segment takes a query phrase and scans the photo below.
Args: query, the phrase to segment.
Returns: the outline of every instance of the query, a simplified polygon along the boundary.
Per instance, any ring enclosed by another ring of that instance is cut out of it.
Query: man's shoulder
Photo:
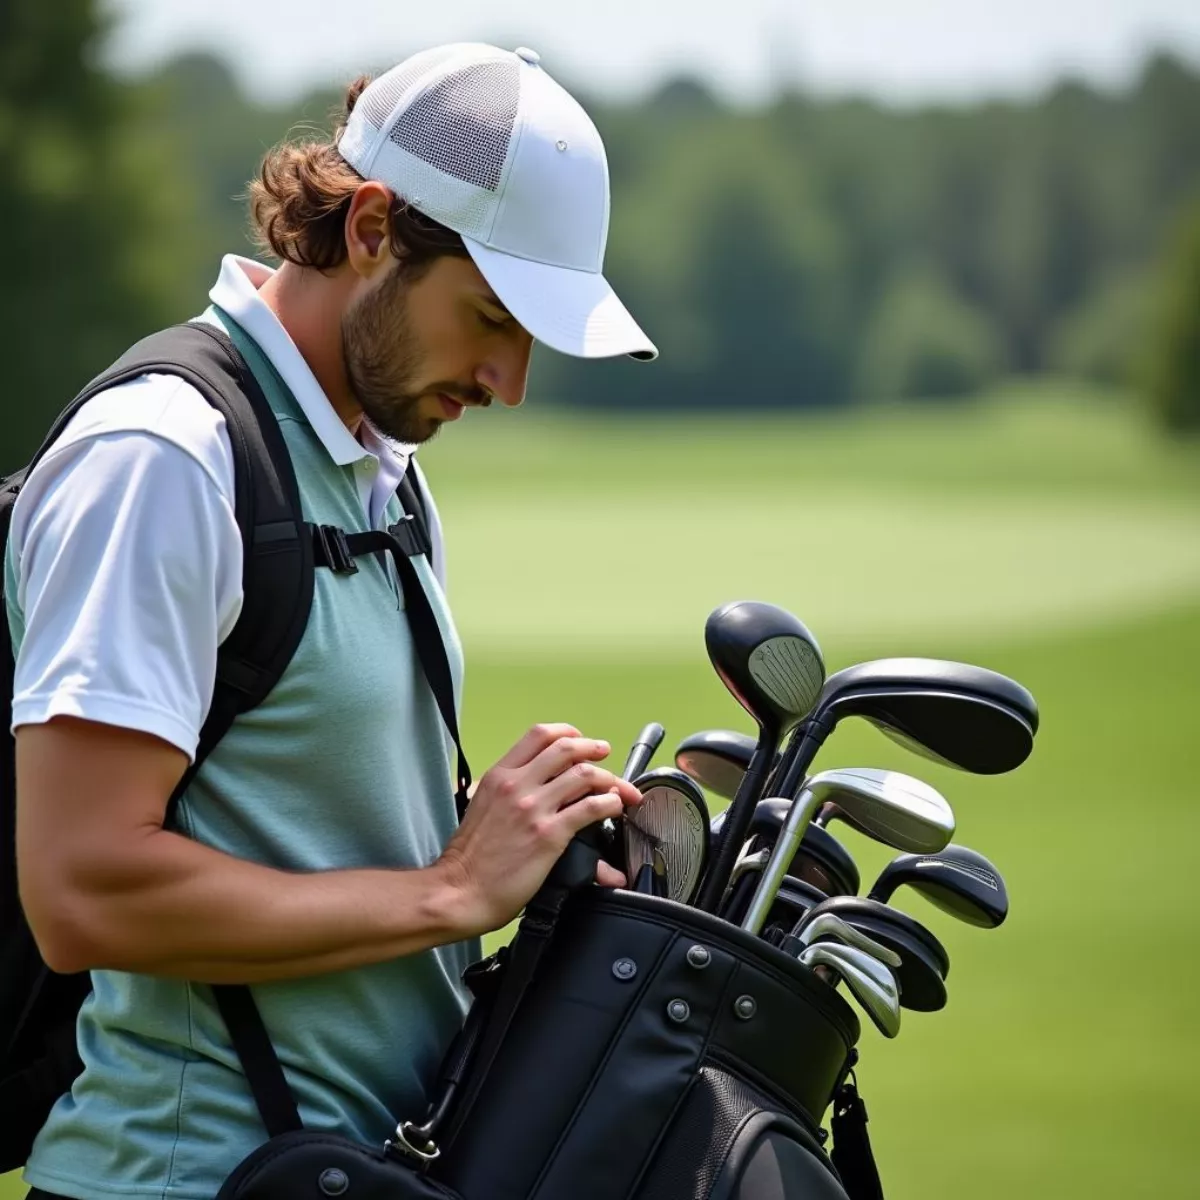
[[[97,440],[127,440],[133,445],[167,442],[196,461],[221,492],[232,498],[233,465],[232,450],[224,416],[194,387],[181,377],[165,373],[152,373],[101,391],[83,404],[35,470],[53,471],[54,460],[85,443]]]

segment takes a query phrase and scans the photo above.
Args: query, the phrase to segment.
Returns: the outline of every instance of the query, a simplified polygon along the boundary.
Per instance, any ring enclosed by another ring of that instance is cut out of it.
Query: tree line
[[[605,137],[614,183],[608,274],[663,351],[656,364],[578,362],[549,353],[537,356],[532,389],[547,401],[593,409],[825,408],[874,401],[956,401],[1012,374],[1050,373],[1138,387],[1171,429],[1200,425],[1200,307],[1200,127],[1200,67],[1158,53],[1122,92],[1065,80],[1035,99],[898,110],[862,99],[820,100],[795,89],[754,110],[724,104],[699,80],[677,78],[635,105],[585,101]],[[221,252],[250,252],[243,194],[266,148],[286,136],[327,136],[341,91],[320,90],[282,109],[253,103],[219,59],[187,54],[136,80],[113,78],[96,64],[105,27],[95,0],[7,0],[0,15],[0,225],[8,235],[0,317],[6,337],[8,391],[0,440],[0,470],[15,466],[68,397],[139,335],[201,310]]]

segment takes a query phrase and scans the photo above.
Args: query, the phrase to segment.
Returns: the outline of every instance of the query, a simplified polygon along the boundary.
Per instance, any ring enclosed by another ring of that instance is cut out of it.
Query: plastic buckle
[[[340,527],[329,525],[314,526],[328,567],[336,574],[350,575],[358,572],[359,568],[350,551],[346,535]]]
[[[411,558],[420,555],[423,551],[419,544],[413,516],[409,514],[403,514],[397,522],[388,527],[387,533],[399,547],[402,553],[407,557]]]

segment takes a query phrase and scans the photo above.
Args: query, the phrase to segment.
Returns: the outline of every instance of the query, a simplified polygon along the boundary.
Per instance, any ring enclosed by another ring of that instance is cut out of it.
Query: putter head
[[[832,969],[846,982],[848,988],[879,1030],[888,1038],[894,1038],[900,1030],[900,993],[896,980],[888,968],[864,952],[849,946],[829,943],[818,943],[807,948],[800,957],[801,964],[811,967],[823,966]]]
[[[654,865],[657,886],[661,888],[661,879],[665,875],[667,897],[688,904],[694,896],[706,863],[710,841],[708,808],[703,794],[691,778],[672,768],[659,768],[640,775],[633,783],[643,795],[642,805],[626,811],[620,822],[625,855],[625,873],[631,887],[645,863]]]
[[[727,799],[733,798],[753,757],[756,745],[754,737],[729,730],[707,730],[690,735],[681,741],[675,751],[674,760],[677,767],[708,791]]]
[[[888,737],[923,757],[978,774],[999,774],[1016,768],[1029,756],[1040,721],[1034,696],[1012,679],[981,667],[952,661],[921,658],[895,658],[865,662],[834,673],[826,681],[815,712],[832,723],[850,715],[863,717]]]
[[[705,640],[711,663],[729,691],[764,730],[771,730],[778,739],[807,715],[818,698],[825,680],[824,660],[815,638],[799,619],[778,606],[754,601],[740,601],[727,604],[714,611],[706,621]]]
[[[954,835],[955,821],[952,809],[938,791],[924,782],[899,772],[867,768],[842,768],[819,773],[805,781],[804,788],[817,794],[822,803],[836,805],[843,819],[864,834],[895,848],[921,853],[933,853],[945,847]]]
[[[884,903],[888,902],[898,887],[907,886],[916,891],[936,907],[966,923],[980,928],[995,928],[1002,924],[1008,914],[1009,904],[1007,890],[1002,876],[987,858],[965,846],[950,844],[936,854],[901,854],[886,866],[871,890],[869,898]]]

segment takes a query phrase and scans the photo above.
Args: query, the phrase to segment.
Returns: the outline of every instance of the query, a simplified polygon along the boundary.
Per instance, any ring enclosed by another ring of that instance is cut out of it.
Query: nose
[[[489,353],[487,358],[476,370],[475,381],[507,407],[518,407],[525,398],[533,344],[533,339],[528,333],[521,329]]]

